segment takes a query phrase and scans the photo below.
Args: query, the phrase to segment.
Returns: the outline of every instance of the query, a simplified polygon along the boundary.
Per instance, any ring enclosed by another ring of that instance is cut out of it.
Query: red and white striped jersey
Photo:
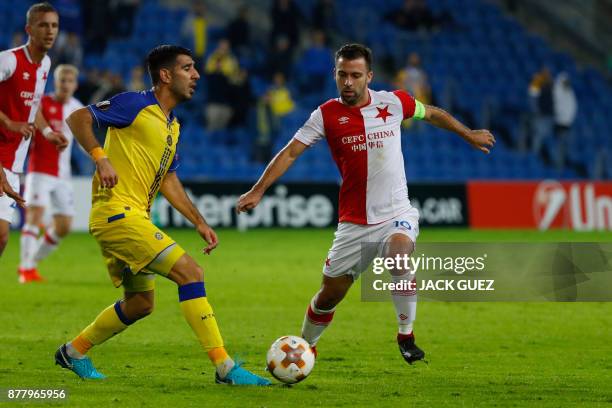
[[[41,105],[42,114],[45,118],[53,130],[63,133],[68,140],[69,144],[62,152],[58,151],[56,146],[46,139],[41,132],[37,130],[34,139],[30,148],[30,155],[28,169],[29,173],[34,172],[46,174],[64,179],[70,178],[71,174],[71,167],[70,160],[73,141],[73,135],[65,120],[72,112],[84,106],[75,98],[71,97],[67,102],[63,103],[55,99],[54,95],[46,95],[42,98]]]
[[[401,123],[404,119],[414,117],[416,102],[407,92],[399,90],[393,92],[369,90],[369,102],[363,107],[351,107],[342,103],[339,98],[330,100],[319,106],[302,127],[296,133],[294,138],[307,145],[311,145],[326,137],[333,158],[339,168],[342,178],[339,200],[339,221],[366,225],[384,222],[410,209],[401,144]]]
[[[9,117],[12,121],[34,123],[35,119],[45,87],[50,66],[50,59],[46,54],[40,64],[34,63],[25,45],[20,47],[0,52],[0,110]],[[31,137],[26,139],[19,134],[0,127],[0,160],[3,166],[16,173],[22,173]]]

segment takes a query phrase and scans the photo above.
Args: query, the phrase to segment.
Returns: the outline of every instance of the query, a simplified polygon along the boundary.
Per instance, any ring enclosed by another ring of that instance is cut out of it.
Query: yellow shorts
[[[154,281],[155,272],[166,277],[176,262],[185,252],[174,240],[154,225],[147,216],[146,213],[127,209],[93,208],[90,217],[90,231],[101,247],[110,277],[116,288],[122,285],[127,292],[139,292],[153,290],[155,286]],[[156,260],[154,270],[146,267]],[[163,252],[163,259],[156,259]]]

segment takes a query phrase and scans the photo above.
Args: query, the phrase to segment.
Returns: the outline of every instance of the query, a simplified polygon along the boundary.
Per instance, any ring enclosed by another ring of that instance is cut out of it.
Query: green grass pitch
[[[155,313],[91,352],[91,356],[98,369],[110,378],[101,382],[83,381],[70,372],[53,365],[53,355],[58,345],[74,336],[103,309],[121,296],[121,291],[113,288],[106,274],[96,243],[88,234],[72,234],[39,269],[49,280],[43,284],[18,285],[16,277],[19,235],[14,233],[0,264],[0,388],[67,388],[69,399],[53,406],[108,407],[170,406],[177,407],[368,406],[453,406],[520,406],[553,407],[579,405],[600,406],[612,404],[611,369],[612,303],[420,303],[415,328],[418,344],[426,351],[429,364],[405,365],[395,343],[396,324],[391,303],[363,303],[357,286],[340,306],[333,322],[318,345],[319,358],[311,377],[294,387],[234,388],[214,384],[214,372],[180,312],[175,284],[158,277]],[[243,232],[219,229],[220,245],[212,256],[199,255],[202,244],[195,232],[183,229],[168,232],[204,266],[207,293],[216,313],[228,350],[246,361],[246,367],[264,375],[266,348],[280,335],[299,334],[305,308],[320,284],[321,266],[333,236],[333,230],[270,230]],[[421,241],[610,241],[611,233],[582,234],[563,232],[489,232],[423,229]]]

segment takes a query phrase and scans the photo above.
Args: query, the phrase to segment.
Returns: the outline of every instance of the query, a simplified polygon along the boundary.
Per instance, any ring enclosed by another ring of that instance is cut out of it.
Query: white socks
[[[417,296],[415,287],[415,290],[392,291],[392,298],[395,308],[399,328],[398,333],[408,335],[408,334],[412,333],[413,325],[416,316]],[[392,282],[397,283],[401,282],[407,287],[408,283],[415,280],[415,275],[410,274],[410,272],[406,272],[405,274],[397,276],[391,275]]]
[[[54,228],[52,227],[47,229],[44,235],[38,241],[38,247],[36,252],[34,255],[34,262],[37,263],[47,257],[51,252],[57,248],[61,239],[55,232]]]
[[[38,246],[39,235],[40,231],[38,226],[29,224],[25,224],[22,229],[20,241],[20,269],[31,269],[36,267],[36,263],[34,259]]]
[[[329,310],[324,310],[318,309],[315,305],[314,298],[313,298],[307,310],[302,327],[302,337],[312,346],[316,345],[316,344],[323,332],[332,321],[335,309]]]

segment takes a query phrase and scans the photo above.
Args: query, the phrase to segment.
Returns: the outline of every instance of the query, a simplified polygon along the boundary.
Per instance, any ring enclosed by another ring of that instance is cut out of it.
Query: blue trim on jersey
[[[108,217],[107,222],[110,223],[117,220],[125,218],[125,213],[121,213],[110,217]]]
[[[205,289],[204,282],[194,282],[178,287],[179,297],[179,301],[181,302],[193,299],[202,297],[206,297],[206,293]]]
[[[178,168],[180,165],[179,155],[178,152],[175,152],[175,154],[173,158],[173,160],[168,170],[168,172],[175,172]]]
[[[118,301],[114,304],[114,308],[117,315],[121,322],[126,325],[130,325],[135,322],[134,321],[127,318],[123,312],[120,307],[120,305],[122,301]]]
[[[95,118],[98,127],[109,127],[124,128],[130,125],[141,111],[145,108],[151,105],[157,105],[158,102],[152,90],[138,92],[126,92],[115,95],[109,100],[100,102],[96,104],[88,105],[87,107]]]

